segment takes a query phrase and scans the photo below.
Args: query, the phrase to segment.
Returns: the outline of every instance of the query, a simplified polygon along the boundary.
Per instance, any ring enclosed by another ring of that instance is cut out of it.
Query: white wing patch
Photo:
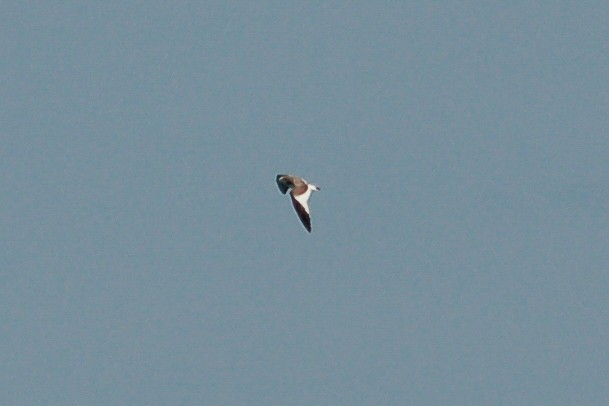
[[[310,187],[309,186],[305,192],[299,195],[296,195],[292,193],[293,198],[303,207],[308,214],[310,214],[310,210],[308,205],[308,201],[310,196],[312,192]]]

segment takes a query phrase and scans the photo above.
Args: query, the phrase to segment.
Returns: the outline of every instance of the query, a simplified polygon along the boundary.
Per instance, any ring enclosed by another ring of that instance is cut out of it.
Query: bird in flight
[[[276,178],[276,181],[280,191],[284,194],[291,188],[290,195],[295,210],[304,226],[309,233],[311,232],[311,226],[310,211],[308,201],[313,191],[318,191],[321,189],[315,185],[310,184],[302,178],[292,175],[279,174]]]

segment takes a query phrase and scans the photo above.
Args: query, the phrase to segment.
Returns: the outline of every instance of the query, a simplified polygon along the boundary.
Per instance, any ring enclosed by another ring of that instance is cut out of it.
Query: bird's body
[[[292,175],[283,175],[281,174],[276,176],[276,181],[280,191],[285,195],[289,189],[290,191],[290,196],[295,210],[307,231],[311,233],[311,226],[310,211],[308,201],[312,192],[320,190],[316,185],[310,184],[302,178]]]

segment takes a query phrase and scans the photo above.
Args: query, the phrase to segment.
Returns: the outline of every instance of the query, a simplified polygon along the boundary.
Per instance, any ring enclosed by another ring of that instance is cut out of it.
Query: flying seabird
[[[321,190],[316,185],[310,184],[302,178],[292,175],[284,175],[280,174],[275,178],[280,191],[284,194],[291,188],[290,195],[295,210],[307,231],[311,233],[311,227],[310,210],[308,205],[308,201],[312,192]]]

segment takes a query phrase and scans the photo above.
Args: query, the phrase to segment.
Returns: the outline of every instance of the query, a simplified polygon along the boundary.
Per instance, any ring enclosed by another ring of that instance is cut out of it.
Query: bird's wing
[[[276,180],[278,186],[280,191],[284,194],[289,190],[289,188],[294,186],[289,176],[279,174],[281,175],[277,175]]]
[[[304,206],[299,200],[298,201],[292,193],[291,195],[291,199],[295,210],[304,226],[308,232],[311,232],[311,222],[308,205],[305,202]]]
[[[311,194],[311,190],[306,186],[302,187],[299,187],[293,190],[290,194],[291,199],[296,212],[307,231],[311,233],[311,227],[310,210],[308,205],[308,201]]]

